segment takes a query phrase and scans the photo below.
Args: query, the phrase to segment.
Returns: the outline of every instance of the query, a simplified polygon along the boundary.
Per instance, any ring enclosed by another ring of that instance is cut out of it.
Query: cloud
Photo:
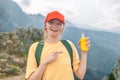
[[[29,6],[31,2],[29,1],[31,0],[21,0],[21,4],[23,4],[25,6]]]
[[[120,28],[120,4],[116,4],[118,5],[115,5],[110,9],[104,12],[104,15],[98,23],[96,23],[96,27],[102,28],[108,30],[109,29],[113,29],[118,28],[116,29]]]

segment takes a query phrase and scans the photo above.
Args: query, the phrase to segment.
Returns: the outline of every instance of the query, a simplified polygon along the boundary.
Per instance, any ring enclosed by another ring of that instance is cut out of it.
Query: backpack
[[[44,44],[44,41],[40,41],[37,46],[36,49],[35,57],[36,57],[37,66],[39,66],[40,60],[41,55]],[[66,40],[61,40],[61,41],[66,48],[69,54],[71,60],[71,64],[72,64],[73,58],[72,48],[68,41]],[[77,75],[73,74],[74,76],[74,80],[80,80],[75,76]],[[74,67],[72,66],[71,66],[72,68]]]

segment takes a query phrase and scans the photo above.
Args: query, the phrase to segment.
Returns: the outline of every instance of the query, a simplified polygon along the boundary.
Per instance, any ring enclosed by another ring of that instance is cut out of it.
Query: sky
[[[21,7],[23,11],[29,14],[37,14],[39,13],[45,16],[46,16],[47,13],[53,10],[57,10],[61,12],[63,15],[64,13],[65,19],[70,21],[79,27],[79,25],[84,24],[82,25],[87,25],[97,28],[105,30],[113,30],[117,31],[118,29],[120,32],[120,0],[12,0],[14,1]]]

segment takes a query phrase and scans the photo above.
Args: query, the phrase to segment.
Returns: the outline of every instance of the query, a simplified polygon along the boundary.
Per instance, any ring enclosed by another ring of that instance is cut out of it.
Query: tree
[[[108,80],[115,80],[115,78],[112,72],[109,76]]]

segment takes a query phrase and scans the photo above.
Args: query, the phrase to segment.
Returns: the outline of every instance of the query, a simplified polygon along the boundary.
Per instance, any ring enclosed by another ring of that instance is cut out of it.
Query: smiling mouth
[[[57,32],[58,30],[49,29],[52,30],[50,31]]]

